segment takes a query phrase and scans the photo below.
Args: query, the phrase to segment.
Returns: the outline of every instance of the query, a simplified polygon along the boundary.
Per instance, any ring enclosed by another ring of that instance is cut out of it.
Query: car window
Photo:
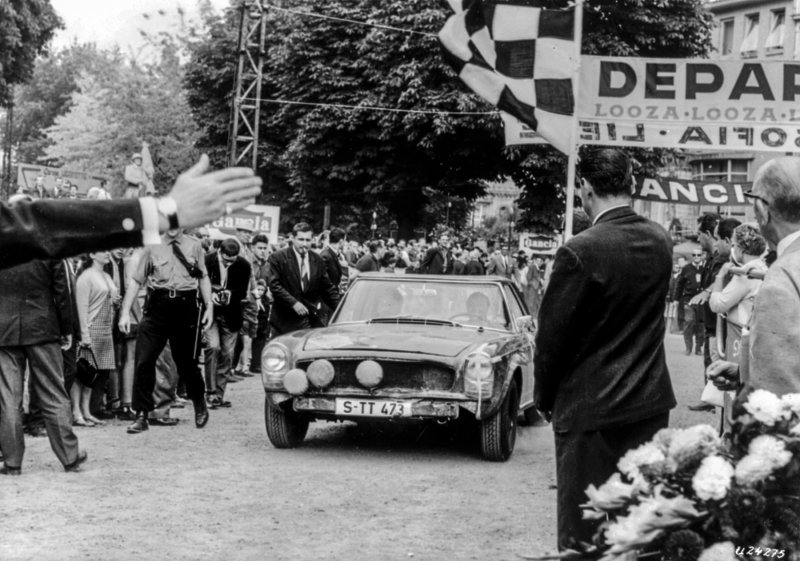
[[[506,295],[512,318],[517,318],[522,316],[527,315],[513,290],[509,286],[505,286],[504,288]]]
[[[358,279],[352,286],[345,296],[334,323],[369,321],[378,318],[396,318],[451,321],[462,324],[510,330],[511,324],[503,302],[502,291],[498,283],[475,283],[451,282],[421,279]]]

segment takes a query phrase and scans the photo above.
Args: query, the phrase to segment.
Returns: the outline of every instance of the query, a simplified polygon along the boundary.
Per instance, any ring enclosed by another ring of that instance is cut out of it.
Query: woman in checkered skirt
[[[111,277],[102,270],[110,260],[109,252],[90,253],[82,272],[76,282],[75,293],[81,332],[81,346],[79,352],[79,358],[83,357],[88,359],[90,363],[95,364],[100,373],[95,382],[95,386],[103,385],[116,368],[112,330],[114,315],[114,307],[119,305],[119,294]],[[105,424],[91,415],[90,406],[92,387],[86,387],[76,378],[71,391],[73,410],[73,425],[90,426]]]

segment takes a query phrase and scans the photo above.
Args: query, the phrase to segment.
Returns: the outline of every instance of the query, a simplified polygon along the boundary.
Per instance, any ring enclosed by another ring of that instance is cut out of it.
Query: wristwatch
[[[170,196],[165,196],[157,199],[157,208],[159,213],[167,219],[170,230],[174,230],[180,227],[177,214],[177,205],[175,200]]]

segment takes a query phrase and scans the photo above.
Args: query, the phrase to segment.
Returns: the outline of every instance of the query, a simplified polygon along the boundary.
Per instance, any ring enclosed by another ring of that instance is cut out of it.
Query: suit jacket
[[[664,413],[676,405],[667,367],[663,342],[665,333],[664,308],[672,266],[672,242],[667,232],[660,226],[624,207],[612,210],[601,216],[596,224],[570,240],[557,251],[551,277],[540,307],[534,359],[534,401],[539,409],[553,412],[553,426],[555,431],[594,430],[628,424]]]
[[[360,258],[359,258],[354,267],[361,272],[367,272],[380,271],[380,264],[375,258],[372,253],[368,252]]]
[[[511,256],[505,256],[508,263],[507,267],[504,263],[501,255],[493,254],[490,258],[489,265],[487,271],[487,275],[496,275],[503,276],[507,278],[512,278],[517,269],[517,262],[515,257]]]
[[[676,283],[674,294],[674,300],[683,304],[687,303],[695,296],[703,290],[702,283],[698,280],[698,276],[701,276],[701,269],[690,263],[681,270]]]
[[[338,287],[341,281],[343,274],[338,255],[328,246],[323,249],[320,255],[325,265],[326,271],[331,282]]]
[[[765,389],[779,395],[800,392],[800,373],[797,366],[797,351],[800,347],[800,276],[800,240],[795,240],[770,267],[756,297],[751,321],[749,378],[748,383],[751,387]]]
[[[457,275],[463,275],[465,270],[466,264],[459,260],[454,260],[452,270],[452,274]]]
[[[214,317],[223,317],[227,325],[234,332],[241,328],[243,321],[242,301],[247,299],[251,273],[251,264],[242,257],[238,257],[228,268],[225,289],[231,292],[229,304],[225,306],[214,305]],[[222,289],[218,253],[215,251],[205,256],[205,262],[210,282],[214,291]]]
[[[8,268],[33,259],[61,258],[89,251],[97,251],[123,247],[134,247],[142,245],[142,220],[140,203],[136,200],[99,201],[71,200],[22,202],[12,207],[0,202],[0,269]]]
[[[324,319],[320,318],[318,310],[320,303],[324,303],[331,309],[335,309],[339,300],[338,287],[332,283],[327,274],[325,264],[320,256],[309,250],[307,254],[309,261],[309,283],[305,291],[302,290],[300,269],[294,249],[289,246],[272,254],[269,259],[269,287],[274,300],[270,317],[270,324],[278,334],[311,327],[320,327],[324,325]],[[293,305],[299,301],[309,309],[309,316],[299,316],[293,309]]]
[[[433,247],[428,249],[419,266],[419,272],[425,274],[450,274],[453,269],[453,260],[451,255],[443,250],[439,247]]]
[[[67,282],[66,271],[62,262],[57,260],[35,260],[18,266],[0,271],[0,343],[0,347],[17,346],[59,342],[60,336],[73,335],[73,307]]]
[[[463,275],[485,275],[486,273],[483,264],[478,260],[470,260],[466,263]]]

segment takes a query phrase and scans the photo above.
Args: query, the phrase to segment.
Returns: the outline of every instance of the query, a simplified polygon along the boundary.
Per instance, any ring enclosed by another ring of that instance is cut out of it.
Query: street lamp
[[[377,226],[376,222],[377,214],[374,210],[372,213],[372,223],[370,227],[372,231],[372,238],[375,239],[376,235]]]

